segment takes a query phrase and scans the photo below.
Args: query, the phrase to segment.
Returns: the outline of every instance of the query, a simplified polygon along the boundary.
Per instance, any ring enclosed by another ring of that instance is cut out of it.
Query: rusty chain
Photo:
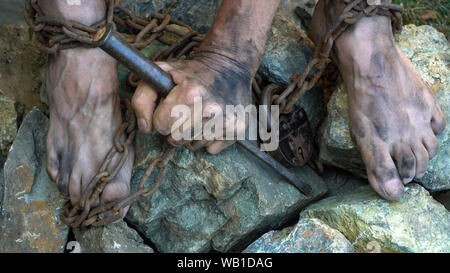
[[[172,18],[167,14],[153,13],[144,19],[136,16],[119,4],[119,0],[105,0],[107,7],[105,19],[91,26],[87,26],[74,21],[45,16],[35,0],[27,0],[24,11],[25,20],[35,34],[35,41],[38,47],[50,54],[54,54],[59,50],[69,49],[77,47],[95,47],[94,37],[99,30],[109,24],[120,30],[125,36],[130,45],[140,50],[157,41],[165,45],[150,58],[154,61],[159,60],[177,60],[185,58],[194,52],[205,36],[198,33],[189,26]],[[68,202],[61,216],[62,221],[74,227],[99,226],[111,223],[122,218],[122,210],[133,203],[154,193],[158,188],[167,173],[169,160],[174,156],[176,148],[169,145],[161,157],[154,159],[145,172],[141,179],[135,192],[123,199],[104,204],[99,201],[101,194],[109,182],[113,180],[124,164],[136,134],[136,119],[129,101],[125,100],[123,104],[126,109],[126,120],[119,128],[115,136],[113,145],[98,171],[82,194],[79,203],[75,205]],[[365,0],[342,0],[347,4],[341,15],[316,48],[312,59],[300,75],[294,75],[291,83],[278,94],[272,96],[272,103],[279,105],[281,113],[287,113],[291,112],[296,101],[307,91],[314,87],[322,75],[330,60],[330,55],[335,40],[350,26],[365,16],[381,15],[391,17],[392,27],[395,32],[401,30],[402,22],[401,14],[404,10],[401,6],[390,4],[381,4],[377,1]],[[252,89],[255,96],[260,97],[263,92],[260,87],[262,80],[257,74],[252,82]],[[152,189],[145,188],[145,184],[157,166],[161,169]],[[139,81],[131,72],[128,81],[132,86],[136,86]],[[176,35],[177,39],[168,39],[164,37],[165,32]],[[117,155],[121,156],[115,166],[110,166],[113,159]]]

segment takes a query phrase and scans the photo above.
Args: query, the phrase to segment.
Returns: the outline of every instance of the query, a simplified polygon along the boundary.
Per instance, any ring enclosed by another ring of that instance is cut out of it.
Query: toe
[[[398,172],[404,184],[406,184],[412,181],[416,174],[416,159],[414,154],[409,145],[399,144],[394,146],[393,151],[393,155],[395,159],[397,167]]]
[[[434,133],[435,134],[437,135],[443,132],[446,126],[446,122],[445,117],[442,111],[438,105],[436,108],[436,109],[433,114],[431,122],[431,126]]]
[[[419,179],[423,177],[427,169],[428,165],[429,157],[428,153],[426,149],[423,145],[422,143],[418,143],[412,146],[412,150],[415,156],[416,162],[416,178],[420,178]]]
[[[439,142],[435,135],[434,135],[430,133],[430,134],[424,137],[422,141],[424,146],[427,151],[429,156],[429,160],[430,160],[435,157],[438,152],[439,148]]]
[[[47,151],[46,168],[47,172],[50,178],[53,182],[57,183],[58,178],[59,162],[58,155],[56,150],[52,144],[47,140],[47,146],[46,153]]]
[[[374,145],[373,148],[361,149],[362,156],[366,165],[369,182],[377,193],[384,198],[390,200],[397,200],[404,194],[404,187],[394,163],[387,149],[385,148],[381,148],[381,145]]]

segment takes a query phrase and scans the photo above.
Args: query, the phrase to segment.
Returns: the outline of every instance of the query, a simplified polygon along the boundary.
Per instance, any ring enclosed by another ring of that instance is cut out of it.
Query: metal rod
[[[247,140],[240,140],[236,142],[238,142],[241,146],[261,160],[286,179],[290,183],[293,185],[305,195],[308,196],[312,190],[311,186],[302,181],[294,175],[286,168],[267,154],[259,150],[259,148]]]
[[[166,72],[146,57],[138,50],[130,46],[127,42],[121,35],[114,31],[110,24],[99,31],[94,39],[97,46],[98,46],[133,72],[141,79],[150,84],[157,91],[160,96],[165,97],[175,85],[170,74]]]

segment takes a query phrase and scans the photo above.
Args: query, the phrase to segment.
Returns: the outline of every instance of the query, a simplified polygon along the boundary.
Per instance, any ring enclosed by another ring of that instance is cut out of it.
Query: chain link
[[[95,47],[94,38],[97,32],[106,25],[112,25],[123,33],[128,34],[125,38],[130,45],[138,49],[144,49],[153,42],[158,41],[165,45],[150,58],[154,61],[161,60],[179,60],[194,52],[205,36],[198,33],[189,26],[177,20],[172,19],[168,14],[152,13],[145,20],[134,15],[127,9],[120,5],[118,0],[105,0],[107,7],[107,13],[105,19],[92,26],[87,26],[74,21],[45,16],[35,0],[27,0],[24,11],[25,20],[30,27],[34,31],[38,47],[51,54],[61,50],[83,46],[88,47]],[[137,190],[126,198],[105,204],[100,201],[100,195],[108,184],[113,179],[123,166],[129,153],[129,146],[133,143],[136,133],[136,119],[129,100],[125,100],[123,104],[126,109],[126,120],[119,128],[114,139],[114,144],[97,173],[83,192],[79,203],[75,205],[68,202],[61,216],[62,221],[74,227],[98,226],[111,223],[122,218],[122,212],[124,208],[141,199],[150,196],[158,189],[168,170],[168,164],[175,152],[176,148],[169,145],[161,157],[155,159],[146,170],[138,185]],[[341,15],[316,48],[312,59],[300,75],[294,75],[292,81],[281,93],[272,96],[272,103],[280,105],[281,114],[291,112],[296,101],[307,91],[314,87],[322,76],[325,69],[330,62],[330,56],[335,40],[350,26],[365,16],[381,15],[391,17],[393,32],[401,31],[403,8],[397,5],[389,4],[375,4],[369,0],[342,0],[347,4]],[[145,184],[157,166],[161,169],[152,189],[145,188]],[[260,86],[262,80],[257,74],[252,84],[253,94],[259,98],[262,94]],[[136,86],[139,81],[131,72],[128,80],[131,85]],[[164,33],[173,33],[179,38],[174,40],[165,38]],[[121,156],[115,166],[110,166],[112,161],[117,155]],[[185,27],[182,30],[174,25]]]

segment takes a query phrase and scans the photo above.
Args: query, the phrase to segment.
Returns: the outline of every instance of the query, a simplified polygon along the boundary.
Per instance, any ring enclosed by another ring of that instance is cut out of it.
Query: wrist
[[[215,71],[220,73],[235,74],[236,77],[244,81],[252,82],[251,81],[253,77],[256,72],[255,70],[253,73],[253,69],[247,64],[240,61],[239,62],[239,58],[230,53],[229,51],[216,48],[210,48],[202,47],[197,51],[196,51],[194,56],[194,60],[199,62],[211,69]]]

